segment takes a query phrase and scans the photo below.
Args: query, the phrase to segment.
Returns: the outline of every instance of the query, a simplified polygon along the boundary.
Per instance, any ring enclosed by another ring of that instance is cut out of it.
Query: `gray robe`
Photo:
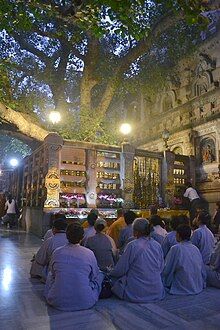
[[[93,236],[88,238],[86,243],[86,247],[93,251],[94,254],[97,260],[98,265],[101,270],[103,271],[107,271],[108,267],[113,267],[115,263],[116,258],[117,250],[114,240],[109,236],[103,233],[97,233]]]
[[[84,235],[83,239],[81,243],[81,245],[86,246],[86,245],[88,238],[94,236],[96,234],[96,230],[95,230],[94,226],[89,226],[88,228],[84,229]]]
[[[133,302],[141,303],[145,303],[160,300],[164,298],[164,289],[161,277],[164,264],[163,253],[160,244],[148,237],[144,237],[131,241],[127,246],[124,252],[115,267],[110,273],[110,276],[114,278],[115,282],[112,289],[113,293],[122,299]]]
[[[205,287],[206,273],[204,264],[202,258],[201,254],[198,248],[189,241],[185,241],[172,246],[166,257],[165,262],[165,266],[163,272],[163,278],[164,284],[170,294],[185,295],[199,294]]]
[[[54,230],[51,229],[47,230],[47,231],[44,236],[43,239],[46,240],[51,237],[53,237],[53,231]]]
[[[209,264],[211,255],[214,249],[214,237],[211,231],[208,229],[206,225],[200,225],[200,227],[194,231],[192,236],[191,239],[192,243],[196,246],[197,246],[201,253],[204,263],[205,264]]]
[[[167,234],[167,235],[164,239],[162,243],[162,248],[164,255],[164,259],[172,246],[177,244],[176,237],[176,231],[172,231]]]
[[[37,253],[36,253],[34,261],[32,263],[30,273],[31,277],[41,277],[46,278],[47,274],[47,270],[52,254],[55,249],[64,245],[68,243],[68,242],[65,231],[61,233],[57,233],[51,237],[44,241]]]
[[[131,223],[129,226],[128,224],[125,228],[121,229],[119,237],[118,246],[120,250],[121,253],[121,255],[124,250],[131,237],[133,237],[133,227]]]
[[[87,309],[91,308],[98,300],[101,289],[102,282],[104,277],[103,273],[99,270],[96,259],[92,251],[77,244],[74,245],[70,243],[58,249],[53,253],[51,261],[51,272],[49,272],[45,288],[45,296],[48,304],[60,310],[67,311],[71,311]]]
[[[212,255],[211,254],[210,267],[206,265],[207,275],[207,284],[208,286],[212,286],[218,288],[220,288],[220,242],[219,242],[216,247]]]
[[[161,235],[157,233],[153,230],[150,234],[150,237],[156,241],[161,245],[164,239],[165,238]]]

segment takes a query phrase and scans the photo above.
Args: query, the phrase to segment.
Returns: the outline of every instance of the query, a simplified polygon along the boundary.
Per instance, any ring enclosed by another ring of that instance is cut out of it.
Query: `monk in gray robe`
[[[99,270],[96,259],[93,252],[79,244],[83,237],[84,232],[80,223],[73,223],[68,225],[66,233],[69,243],[66,245],[55,250],[52,256],[51,263],[51,270],[48,275],[45,290],[45,296],[48,304],[62,311],[74,311],[92,308],[98,300],[101,290],[102,282],[104,277],[103,273]]]
[[[214,249],[214,236],[210,230],[207,227],[210,218],[208,213],[204,212],[200,212],[197,216],[196,221],[199,228],[194,231],[191,240],[194,245],[197,246],[201,253],[204,263],[205,264],[209,264],[211,255]]]
[[[176,229],[179,225],[184,224],[190,225],[189,224],[189,219],[188,217],[184,215],[179,215],[181,216],[176,216],[172,217],[170,222],[170,226],[172,229],[172,231],[168,233],[165,237],[162,242],[162,248],[164,255],[164,259],[172,246],[177,244],[176,235]]]
[[[187,225],[181,225],[177,227],[176,232],[177,232],[176,237],[178,243],[176,245],[172,246],[167,255],[165,261],[165,266],[163,272],[163,278],[164,284],[170,294],[185,295],[191,295],[200,293],[205,287],[206,283],[206,273],[205,268],[200,251],[190,240],[191,234],[191,228]]]
[[[88,238],[85,246],[91,250],[92,250],[97,260],[98,265],[100,269],[101,270],[106,272],[109,267],[113,268],[116,260],[117,254],[117,249],[114,241],[111,237],[104,233],[103,232],[105,229],[107,225],[106,221],[104,219],[98,218],[100,219],[97,219],[94,225],[95,231],[96,229],[96,234],[93,236]]]
[[[167,231],[163,228],[164,226],[163,220],[157,215],[152,215],[150,219],[150,224],[152,229],[151,230],[150,236],[160,244],[162,244],[163,241],[167,234]]]
[[[48,229],[43,238],[44,241],[51,237],[53,237],[53,229],[51,228],[52,229]]]
[[[136,238],[128,244],[124,252],[115,267],[110,273],[110,275],[115,282],[112,288],[113,293],[121,299],[132,302],[140,303],[144,303],[156,301],[163,299],[165,293],[161,277],[162,269],[163,271],[164,262],[163,253],[160,244],[150,237],[150,229],[149,222],[143,218],[137,218],[133,224],[133,231]]]
[[[99,216],[95,213],[92,212],[88,214],[87,218],[88,226],[89,224],[88,228],[85,228],[84,231],[84,235],[83,239],[81,243],[81,245],[86,246],[86,245],[88,238],[94,236],[96,233],[96,231],[94,227],[96,221],[98,217]]]
[[[218,242],[218,243],[212,255],[211,254],[210,266],[206,266],[207,276],[207,286],[212,286],[220,289],[220,242]]]
[[[134,221],[137,217],[135,213],[132,211],[128,211],[124,213],[124,219],[127,226],[124,228],[120,230],[118,245],[118,247],[120,250],[120,254],[122,254],[127,244],[131,239],[133,236],[133,227],[132,225]]]
[[[30,273],[31,277],[40,278],[44,280],[45,280],[47,275],[49,263],[53,252],[55,249],[68,243],[65,232],[67,226],[67,222],[62,219],[58,219],[53,222],[53,226],[52,230],[53,232],[53,236],[44,241],[40,248],[36,254],[32,262]]]

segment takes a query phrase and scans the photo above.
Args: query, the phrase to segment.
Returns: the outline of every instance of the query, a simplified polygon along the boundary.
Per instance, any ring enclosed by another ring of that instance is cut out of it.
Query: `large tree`
[[[202,11],[219,7],[218,1],[202,1],[192,0],[160,1],[130,0],[124,1],[112,0],[98,1],[100,0],[86,1],[78,0],[72,1],[52,0],[40,1],[0,0],[0,20],[1,38],[0,55],[1,59],[0,72],[1,76],[0,83],[0,116],[3,130],[12,130],[15,134],[21,134],[39,140],[43,139],[50,128],[47,123],[48,110],[57,109],[62,113],[62,122],[59,128],[63,136],[89,140],[95,140],[99,135],[104,136],[106,128],[105,118],[124,83],[137,74],[141,61],[155,58],[155,50],[159,53],[164,50],[173,39],[173,30],[178,42],[169,44],[181,52],[181,43],[189,39],[195,41],[196,36],[193,24],[197,27],[205,24],[205,18],[200,15]]]

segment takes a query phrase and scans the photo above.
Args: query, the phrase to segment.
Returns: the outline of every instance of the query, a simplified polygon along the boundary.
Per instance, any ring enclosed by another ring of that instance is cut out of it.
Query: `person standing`
[[[6,201],[5,194],[2,192],[0,192],[0,218],[2,218],[5,214],[5,205]]]
[[[11,197],[13,196],[9,194],[7,198],[5,205],[6,214],[2,219],[5,225],[9,224],[9,226],[11,229],[15,225],[17,214],[17,207],[16,202],[14,198]]]
[[[193,221],[196,215],[196,210],[201,204],[201,200],[196,190],[196,188],[195,190],[190,182],[189,181],[186,185],[186,189],[183,196],[189,200],[190,204],[189,210],[190,212],[190,218],[191,222]]]

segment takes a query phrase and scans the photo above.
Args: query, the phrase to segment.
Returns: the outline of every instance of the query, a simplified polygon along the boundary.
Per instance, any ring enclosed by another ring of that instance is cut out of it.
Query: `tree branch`
[[[0,103],[0,118],[7,122],[12,124],[16,126],[19,131],[26,136],[30,137],[36,140],[42,141],[49,134],[50,133],[45,130],[33,122],[33,117],[24,115],[20,112],[18,112],[6,106],[1,102]]]
[[[113,78],[112,78],[107,85],[104,92],[101,100],[98,106],[95,110],[95,117],[96,115],[98,119],[99,117],[99,122],[101,122],[106,112],[109,107],[115,92],[118,87],[119,83],[119,81]]]
[[[74,48],[71,49],[71,54],[74,55],[81,60],[84,61],[85,59],[84,55],[82,55],[79,51],[79,50],[74,47]]]
[[[82,118],[86,118],[91,110],[91,93],[92,89],[98,82],[94,75],[98,59],[99,59],[99,54],[100,48],[99,41],[91,36],[92,35],[88,35],[88,50],[84,60],[84,67],[80,88],[80,100],[81,108],[80,106]]]
[[[164,32],[170,28],[179,21],[183,19],[184,17],[184,13],[180,11],[178,14],[178,16],[174,17],[172,12],[170,12],[165,16],[163,17],[154,24],[151,29],[151,32],[148,37],[146,37],[139,41],[137,45],[129,50],[129,52],[119,61],[118,74],[120,74],[124,72],[129,69],[130,65],[141,56],[145,54],[146,52],[150,50],[151,47],[157,38]]]
[[[119,60],[119,64],[113,73],[113,76],[109,80],[106,87],[101,100],[96,110],[96,116],[102,120],[111,102],[115,92],[121,80],[122,75],[130,68],[130,65],[142,55],[149,51],[156,39],[164,32],[175,24],[180,20],[183,19],[183,14],[181,11],[176,18],[175,20],[172,15],[167,15],[160,20],[161,21],[156,22],[152,28],[151,33],[148,37],[143,39],[133,48],[129,50],[127,54],[123,58]]]
[[[39,50],[25,40],[24,37],[19,34],[15,33],[12,34],[14,38],[18,43],[20,45],[21,49],[25,50],[31,53],[36,56],[44,62],[46,63],[47,62],[49,58],[48,57],[44,52]]]

